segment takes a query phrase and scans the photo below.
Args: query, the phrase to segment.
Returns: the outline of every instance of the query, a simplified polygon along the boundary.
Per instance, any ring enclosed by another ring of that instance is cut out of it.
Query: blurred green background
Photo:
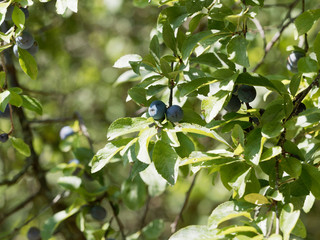
[[[76,15],[69,12],[62,16],[55,14],[55,0],[45,4],[36,1],[30,9],[30,17],[27,21],[27,29],[34,35],[41,49],[36,55],[39,71],[38,79],[34,81],[28,78],[19,68],[17,59],[13,57],[19,73],[19,80],[25,92],[39,99],[43,106],[43,115],[39,116],[31,112],[27,112],[29,119],[53,119],[71,117],[76,110],[83,118],[93,141],[95,152],[107,143],[106,136],[107,128],[114,119],[126,116],[135,116],[139,107],[132,102],[126,102],[127,90],[134,84],[113,85],[116,80],[123,71],[111,67],[118,58],[125,54],[136,53],[142,56],[147,54],[150,38],[150,33],[156,25],[157,17],[161,9],[150,5],[145,8],[135,7],[132,0],[96,0],[94,1],[79,1],[79,11]],[[215,176],[209,175],[206,171],[202,171],[193,190],[189,204],[183,216],[184,221],[178,227],[193,224],[205,224],[210,213],[219,203],[228,199],[230,195]],[[43,168],[48,169],[74,158],[71,153],[63,153],[59,147],[59,129],[65,125],[73,125],[73,121],[52,123],[33,124],[35,146]],[[161,239],[167,239],[170,234],[170,225],[174,220],[184,201],[185,194],[193,178],[181,179],[174,187],[169,187],[165,194],[151,200],[147,221],[157,218],[164,218],[166,230]],[[286,69],[287,46],[299,44],[294,35],[294,27],[292,25],[283,32],[280,42],[276,43],[258,72],[268,75],[281,74],[290,77],[290,73]],[[27,174],[21,181],[10,187],[0,186],[0,218],[6,212],[38,189],[32,176]],[[8,143],[0,144],[0,181],[14,176],[24,165],[24,158],[12,149]],[[265,32],[268,41],[272,38],[286,13],[286,7],[267,7],[258,14],[262,26],[267,26]],[[37,206],[44,204],[40,198],[36,202],[30,203],[0,224],[0,232],[6,232],[18,225],[37,211]],[[252,67],[263,57],[263,43],[254,24],[250,21],[248,37],[249,41],[249,58]],[[320,205],[318,201],[308,215],[303,214],[302,219],[308,229],[308,239],[320,239]],[[109,182],[119,187],[124,180],[129,176],[130,168],[117,161],[107,166],[105,172]],[[139,222],[144,209],[135,212],[128,209],[123,205],[120,211],[120,217],[129,233],[134,233],[139,227]],[[15,239],[24,239],[29,226],[41,226],[44,220],[51,216],[52,212],[48,210],[22,229]],[[63,189],[55,184],[56,175],[47,175],[54,193],[59,193]],[[6,131],[10,128],[9,121],[5,119],[0,119],[0,129]],[[308,8],[317,8],[320,4],[313,1],[306,1]],[[312,42],[319,28],[310,30],[309,38]],[[286,4],[292,1],[270,1],[265,4]],[[257,106],[263,106],[262,91],[256,103]],[[300,13],[299,4],[293,12],[293,16]],[[19,136],[19,125],[16,121],[15,135]],[[231,5],[234,1],[227,0],[226,3]]]

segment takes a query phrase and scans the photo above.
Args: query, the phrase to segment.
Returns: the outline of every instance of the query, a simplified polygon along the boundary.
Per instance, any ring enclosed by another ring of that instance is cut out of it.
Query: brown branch
[[[300,0],[295,0],[295,1],[291,3],[288,7],[289,8],[285,18],[284,19],[282,25],[281,23],[281,27],[277,33],[275,33],[275,34],[269,43],[265,46],[264,55],[262,58],[253,69],[252,71],[254,72],[262,65],[265,60],[266,57],[274,45],[279,39],[284,30],[296,19],[290,17],[292,11],[294,7]],[[285,22],[288,18],[289,20],[286,24]]]
[[[179,213],[172,224],[170,225],[171,229],[171,233],[172,233],[176,232],[177,228],[177,226],[180,220],[183,219],[182,216],[183,213],[187,205],[193,188],[198,174],[200,172],[197,172],[194,176],[194,177],[190,186],[186,194],[184,202],[182,207]]]
[[[122,237],[122,240],[126,240],[126,236],[124,232],[124,228],[123,224],[118,216],[117,210],[116,206],[112,203],[112,201],[108,199],[108,201],[110,205],[114,216],[116,220],[117,224],[119,228],[120,233]]]
[[[31,161],[27,159],[27,162],[22,170],[18,173],[10,180],[6,179],[8,180],[2,180],[4,181],[0,182],[0,186],[6,185],[9,186],[14,184],[26,173],[28,169],[31,165]]]
[[[1,219],[0,220],[0,226],[5,220],[5,219],[13,214],[23,208],[29,203],[32,201],[39,195],[40,191],[37,191],[37,192],[33,194],[26,199],[11,210],[8,212],[4,214],[3,215]]]
[[[47,124],[56,123],[72,121],[78,119],[75,117],[68,117],[64,118],[60,118],[46,119],[37,119],[29,120],[28,123],[31,124]]]
[[[149,207],[151,198],[148,194],[148,197],[146,203],[145,209],[143,215],[141,219],[140,225],[140,229],[141,231],[144,226],[145,222],[149,209]]]

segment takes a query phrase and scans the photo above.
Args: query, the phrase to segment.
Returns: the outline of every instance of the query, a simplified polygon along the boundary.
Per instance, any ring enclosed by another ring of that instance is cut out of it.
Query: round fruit
[[[164,119],[166,110],[166,106],[162,101],[158,100],[156,100],[151,103],[149,107],[148,112],[151,118],[152,117],[156,120],[160,120]]]
[[[106,210],[102,207],[98,205],[95,205],[97,206],[93,206],[90,210],[90,213],[92,217],[93,218],[99,221],[102,221],[107,215],[107,214]]]
[[[4,143],[5,142],[8,140],[8,134],[7,133],[4,133],[0,134],[0,141]]]
[[[182,120],[183,118],[183,111],[181,107],[177,105],[172,105],[172,106],[168,108],[166,112],[167,120],[173,122],[178,122]]]
[[[34,43],[34,39],[32,35],[28,32],[24,31],[20,36],[16,37],[16,43],[20,48],[25,49],[31,48]]]
[[[225,107],[225,110],[229,112],[236,112],[240,109],[241,105],[241,103],[239,99],[236,95],[232,94],[232,95],[228,103]]]
[[[30,54],[34,56],[38,51],[39,50],[39,46],[37,42],[35,40],[33,44],[31,47],[27,49],[26,49]]]
[[[305,56],[305,53],[299,51],[295,51],[291,53],[290,54],[287,59],[287,69],[290,71],[295,73],[298,72],[298,63],[299,59]]]
[[[61,128],[59,135],[60,135],[61,140],[63,140],[70,136],[74,134],[74,130],[69,126],[63,126],[65,127]]]
[[[247,103],[251,102],[255,99],[256,95],[256,91],[254,87],[252,86],[247,85],[243,85],[239,87],[238,92],[238,97],[240,100],[241,101]]]
[[[13,52],[16,57],[19,57],[18,47],[16,43],[13,47]]]
[[[31,227],[28,231],[27,236],[28,239],[31,240],[40,240],[41,238],[40,230],[39,229],[35,227]]]

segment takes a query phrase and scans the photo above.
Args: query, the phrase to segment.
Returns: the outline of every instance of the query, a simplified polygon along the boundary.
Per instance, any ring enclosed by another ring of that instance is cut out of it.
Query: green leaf
[[[244,134],[243,130],[240,125],[236,124],[233,129],[232,134],[232,140],[235,145],[238,146],[238,144],[241,144],[241,146],[244,146]]]
[[[190,36],[184,41],[181,48],[182,58],[183,62],[186,62],[187,58],[188,59],[195,47],[203,41],[210,39],[211,39],[211,42],[217,41],[217,40],[226,36],[230,34],[228,33],[221,33],[223,32],[214,33],[211,31],[204,31],[197,33]]]
[[[19,62],[22,69],[31,79],[35,80],[37,77],[38,73],[38,69],[37,64],[34,58],[28,51],[24,49],[18,48],[19,58]]]
[[[293,204],[290,203],[283,206],[280,216],[280,228],[283,233],[283,240],[289,240],[290,234],[291,232],[294,228],[298,220],[300,215],[300,211],[298,210],[294,210],[294,208]]]
[[[153,128],[147,128],[141,131],[138,140],[138,144],[136,145],[137,159],[144,163],[148,164],[152,163],[151,162],[148,149],[151,138],[157,134],[157,130],[154,126]]]
[[[253,130],[248,134],[246,145],[245,143],[244,156],[245,160],[255,165],[258,165],[259,163],[263,148],[264,143],[266,140],[265,138],[261,136],[261,129],[257,128]]]
[[[189,164],[202,163],[206,161],[210,161],[210,164],[215,165],[221,165],[230,164],[233,162],[238,161],[240,160],[230,154],[216,153],[205,153],[198,151],[193,151],[189,156],[185,158],[180,162],[180,166],[188,165]]]
[[[318,70],[318,63],[314,60],[309,57],[301,57],[298,62],[298,66],[299,72],[306,73],[317,72]]]
[[[79,189],[80,186],[82,182],[81,178],[80,178],[76,176],[63,176],[58,179],[58,184],[66,189],[74,191],[73,190]]]
[[[59,224],[68,218],[77,213],[80,209],[85,203],[82,199],[79,198],[75,200],[75,201],[69,208],[56,213],[44,222],[41,233],[42,240],[50,240],[53,235]]]
[[[224,165],[221,167],[219,172],[221,176],[221,180],[224,186],[229,190],[231,190],[231,184],[235,182],[241,175],[248,171],[249,167],[250,169],[249,165],[243,162],[240,162],[236,161],[238,162],[233,162],[229,164],[225,165]]]
[[[78,0],[57,0],[56,5],[56,10],[57,14],[64,14],[67,9],[69,9],[74,12],[77,12],[78,8]]]
[[[25,15],[22,10],[21,10],[16,6],[15,5],[12,15],[12,19],[14,23],[18,28],[22,29],[24,28],[25,20]]]
[[[10,91],[6,90],[4,92],[0,93],[0,111],[3,112],[4,112],[6,107],[9,102],[10,98]]]
[[[304,239],[306,239],[307,235],[307,231],[305,226],[300,218],[299,218],[294,228],[291,233],[294,235]]]
[[[158,239],[164,230],[164,221],[161,219],[155,219],[142,229],[142,234],[148,239]]]
[[[130,62],[138,62],[142,60],[142,57],[140,55],[134,54],[128,54],[121,57],[114,63],[113,67],[118,68],[131,68],[131,66]]]
[[[315,41],[314,42],[314,51],[316,55],[318,63],[319,66],[320,64],[320,32],[319,32],[316,37]]]
[[[283,84],[278,81],[278,85],[279,83],[280,85],[275,86],[273,82],[266,78],[260,75],[254,74],[250,74],[247,72],[239,74],[239,75],[236,81],[238,84],[242,84],[254,86],[259,86],[266,87],[270,89],[275,90],[281,94],[284,92],[284,93],[288,93],[287,92]]]
[[[290,82],[289,89],[290,87],[290,92],[292,96],[295,96],[299,88],[302,77],[302,74],[295,74],[292,78]]]
[[[202,78],[198,78],[194,79],[191,81],[184,83],[178,85],[178,86],[180,93],[181,96],[184,96],[189,94],[200,88],[209,84],[218,81],[211,77],[204,77]]]
[[[245,67],[249,67],[250,66],[248,57],[247,52],[247,43],[246,39],[241,36],[236,36],[230,40],[227,46],[227,50],[228,54],[230,60],[240,65]]]
[[[248,194],[244,196],[244,200],[250,203],[257,205],[270,204],[270,201],[264,196],[258,193],[252,193]]]
[[[142,179],[148,187],[148,191],[150,195],[150,196],[154,197],[159,195],[163,193],[165,190],[167,183],[167,182],[157,171],[153,162],[147,167],[147,168],[139,173]]]
[[[222,90],[211,96],[207,97],[202,100],[201,105],[201,109],[204,115],[206,122],[211,122],[217,115],[221,110],[228,96],[229,92],[227,91],[222,91]]]
[[[10,88],[9,90],[10,92],[10,99],[9,103],[12,105],[19,107],[22,106],[23,102],[23,101],[22,97]]]
[[[132,181],[129,179],[125,181],[122,185],[121,189],[121,193],[124,204],[130,209],[133,210],[137,210],[141,208],[145,203],[147,196],[146,186],[139,176],[136,176]]]
[[[311,166],[307,164],[303,164],[302,167],[301,178],[306,186],[317,199],[320,199],[320,173],[319,169],[313,166]]]
[[[89,164],[90,167],[91,165],[91,172],[94,173],[100,171],[105,165],[109,163],[112,158],[125,147],[125,145],[132,139],[120,139],[122,140],[117,140],[107,143],[104,148],[100,149],[95,155]]]
[[[169,239],[170,240],[187,240],[185,239],[192,240],[212,240],[221,239],[221,236],[217,236],[217,230],[209,230],[207,226],[199,225],[191,225],[181,229],[172,235]]]
[[[303,34],[308,32],[316,21],[320,18],[320,9],[312,9],[304,12],[297,17],[295,21],[295,25],[298,31],[298,34],[299,36]]]
[[[148,101],[146,97],[146,90],[143,88],[137,87],[133,87],[128,90],[128,94],[134,102],[135,102],[141,106],[148,106]]]
[[[23,107],[30,110],[35,112],[40,115],[42,115],[42,106],[40,102],[35,98],[31,97],[27,95],[21,95],[23,101],[22,106]]]
[[[186,132],[198,134],[213,138],[223,143],[229,147],[231,147],[227,141],[223,139],[220,135],[213,130],[211,130],[205,127],[195,124],[183,123],[181,123],[175,127],[175,131],[178,132]]]
[[[178,156],[174,149],[168,144],[164,142],[159,140],[160,141],[157,141],[154,147],[152,157],[155,167],[159,174],[165,179],[166,179],[169,184],[174,185],[176,181],[178,176],[178,172],[179,162],[177,161],[179,157]]]
[[[110,141],[118,137],[128,134],[140,131],[143,129],[147,128],[152,122],[149,121],[145,118],[138,117],[136,118],[132,118],[129,117],[125,118],[121,118],[114,121],[110,126],[108,130],[107,137]]]
[[[172,70],[170,64],[163,58],[161,58],[160,61],[160,67],[163,75],[165,76],[169,79],[171,78],[169,74],[170,72],[171,74]]]
[[[293,156],[300,159],[301,160],[305,160],[305,156],[304,155],[295,143],[292,142],[287,140],[286,142],[285,140],[284,146],[284,150],[289,153]]]
[[[176,52],[176,41],[175,37],[174,32],[168,20],[163,23],[163,30],[162,35],[164,42],[168,48],[170,48],[175,54]]]
[[[219,234],[226,235],[234,233],[237,233],[237,235],[239,235],[238,233],[242,232],[249,232],[259,234],[256,228],[255,228],[251,226],[237,226],[233,225],[231,226],[230,226],[223,228]]]
[[[295,178],[299,178],[300,175],[302,170],[302,165],[301,161],[293,157],[289,157],[287,158],[283,158],[281,161],[281,166],[284,171],[288,173],[291,177]]]
[[[240,198],[242,198],[244,194],[246,189],[246,185],[249,178],[251,174],[251,168],[248,169],[248,170],[243,173],[239,176],[235,178],[227,183],[231,186],[235,193],[234,192],[234,197],[236,193],[239,197]]]
[[[28,145],[21,139],[20,138],[10,137],[11,142],[13,146],[18,152],[27,157],[29,157],[31,154],[30,148],[29,145]]]
[[[159,65],[160,61],[160,46],[159,41],[157,35],[154,35],[150,43],[149,50],[149,51],[152,56],[156,61]]]
[[[252,220],[250,213],[255,206],[255,205],[246,202],[234,201],[228,201],[221,204],[214,209],[210,216],[208,220],[208,226],[210,229],[214,229],[218,227],[218,225],[228,220],[242,216],[247,218],[250,220]]]
[[[281,154],[282,150],[280,146],[274,146],[276,147],[269,148],[263,152],[261,156],[260,161],[264,161],[269,160],[280,154]]]
[[[207,65],[212,67],[216,67],[217,68],[222,67],[222,65],[220,61],[214,53],[204,53],[197,57],[191,59],[191,63],[195,63]]]

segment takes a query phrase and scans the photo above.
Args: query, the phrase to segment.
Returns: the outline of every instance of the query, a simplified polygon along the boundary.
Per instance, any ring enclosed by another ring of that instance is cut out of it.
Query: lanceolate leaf
[[[18,48],[19,56],[19,62],[22,69],[30,78],[34,80],[37,78],[38,72],[37,64],[34,58],[28,51],[24,49]]]
[[[170,145],[160,140],[158,141],[157,141],[154,147],[152,157],[153,161],[158,172],[163,178],[167,180],[169,184],[174,185],[177,179],[179,162],[177,161],[178,159],[178,155]]]
[[[118,137],[128,134],[140,131],[145,128],[147,127],[152,123],[145,118],[137,117],[139,118],[131,118],[127,117],[129,118],[122,118],[114,121],[110,126],[108,130],[107,136],[109,140],[112,140]]]
[[[250,213],[255,206],[252,204],[246,202],[234,201],[228,201],[226,202],[221,204],[213,210],[208,220],[208,225],[210,229],[214,229],[218,227],[219,224],[228,220],[242,216],[243,216],[251,220],[252,219]]]
[[[120,139],[122,140],[117,140],[107,143],[106,146],[98,151],[89,164],[90,167],[91,165],[91,172],[94,173],[100,171],[113,157],[115,155],[119,152],[125,147],[127,143],[128,143],[133,139]]]
[[[23,140],[19,138],[11,137],[10,139],[13,146],[16,150],[25,156],[28,157],[31,155],[31,152],[29,147]]]
[[[263,145],[266,140],[265,138],[261,136],[261,129],[255,128],[257,129],[252,130],[248,136],[247,141],[247,142],[245,145],[244,156],[247,161],[253,163],[251,164],[257,165],[259,164],[260,158],[262,153]]]
[[[192,240],[212,240],[221,239],[222,236],[217,236],[218,231],[216,230],[209,230],[207,226],[199,225],[191,225],[180,230],[174,234],[168,239],[171,240],[187,240],[185,239]]]
[[[284,235],[283,234],[283,239],[285,240],[289,240],[290,234],[297,222],[300,215],[300,211],[298,210],[294,210],[294,208],[293,204],[289,203],[291,204],[286,204],[283,208],[280,215],[280,228]]]
[[[228,56],[229,54],[229,59],[240,65],[241,65],[245,67],[250,67],[249,62],[247,54],[247,43],[246,39],[241,36],[237,36],[230,40],[230,41],[227,46]]]
[[[229,147],[231,147],[227,141],[223,139],[220,135],[213,130],[211,130],[205,127],[199,126],[201,125],[185,123],[181,123],[175,127],[175,131],[178,132],[186,132],[198,134],[210,137],[219,141],[223,143]]]

